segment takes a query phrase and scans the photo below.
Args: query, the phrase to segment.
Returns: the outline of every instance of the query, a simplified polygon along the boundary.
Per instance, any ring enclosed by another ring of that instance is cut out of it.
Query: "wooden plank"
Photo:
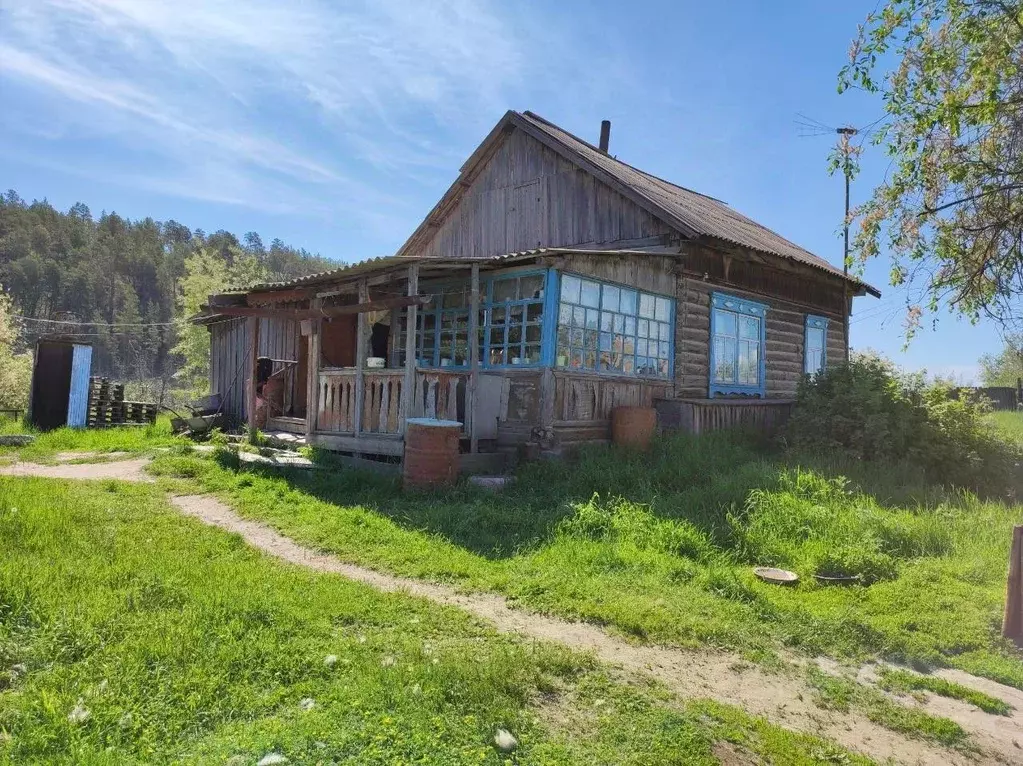
[[[248,321],[251,356],[248,366],[247,397],[248,405],[247,418],[249,430],[256,429],[256,382],[257,362],[259,354],[259,319],[251,316]]]
[[[470,453],[476,453],[478,449],[478,436],[476,424],[477,396],[479,377],[479,341],[477,337],[479,333],[478,321],[479,311],[479,264],[473,264],[471,268],[470,283],[471,295],[468,334],[469,342],[470,373],[467,384],[466,399],[466,429],[470,434]]]
[[[307,436],[316,430],[316,423],[320,406],[319,398],[320,370],[320,320],[310,320],[312,327],[307,339],[308,345],[307,375],[306,432]],[[322,299],[313,299],[310,304],[315,308],[319,308]]]
[[[359,454],[370,454],[400,456],[404,453],[404,442],[399,435],[365,435],[360,436],[315,432],[308,437],[311,444],[328,449]]]
[[[315,309],[278,309],[267,307],[250,307],[234,306],[215,309],[217,313],[226,316],[249,317],[295,320],[328,318],[338,316],[358,314],[408,306],[411,307],[428,304],[432,301],[433,295],[411,295],[406,297],[394,297],[356,304]]]
[[[357,319],[356,361],[355,396],[354,408],[355,412],[353,430],[357,436],[363,431],[363,409],[365,397],[365,364],[367,347],[367,318],[365,312],[359,312]],[[360,279],[358,285],[360,304],[369,305],[369,300],[368,286],[365,279]]]
[[[405,371],[403,386],[403,396],[400,432],[404,433],[406,420],[413,415],[414,390],[416,383],[415,366],[416,344],[417,310],[418,304],[413,303],[408,306],[406,326]],[[412,263],[408,269],[408,295],[413,296],[418,294],[419,263]]]

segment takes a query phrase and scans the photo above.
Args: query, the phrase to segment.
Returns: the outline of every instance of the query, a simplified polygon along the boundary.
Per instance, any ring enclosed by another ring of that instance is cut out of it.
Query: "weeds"
[[[922,691],[929,691],[938,695],[963,701],[989,713],[1006,716],[1011,714],[1012,707],[1002,700],[963,685],[930,675],[922,675],[898,669],[884,668],[879,673],[879,686],[888,691],[907,693]]]

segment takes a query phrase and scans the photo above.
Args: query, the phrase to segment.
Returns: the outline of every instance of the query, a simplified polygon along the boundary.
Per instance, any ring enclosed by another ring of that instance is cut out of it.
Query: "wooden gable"
[[[505,134],[494,152],[471,179],[462,179],[462,194],[443,218],[427,223],[432,231],[403,254],[419,256],[464,257],[492,256],[540,247],[610,246],[669,235],[671,227],[523,131],[515,129]]]

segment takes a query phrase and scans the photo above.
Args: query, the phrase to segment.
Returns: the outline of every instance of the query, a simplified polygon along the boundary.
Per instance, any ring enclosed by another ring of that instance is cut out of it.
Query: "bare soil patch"
[[[113,479],[135,482],[151,482],[155,480],[143,470],[150,462],[149,458],[137,459],[98,463],[84,463],[53,465],[43,465],[26,462],[18,462],[0,467],[0,475],[15,476],[35,476],[58,479],[90,480]]]

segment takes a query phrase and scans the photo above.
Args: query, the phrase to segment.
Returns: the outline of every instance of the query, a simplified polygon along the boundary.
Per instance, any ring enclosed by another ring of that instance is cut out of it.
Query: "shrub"
[[[1001,494],[1009,493],[1021,454],[1020,448],[1003,440],[988,421],[986,403],[952,398],[949,386],[936,383],[928,385],[921,374],[901,374],[887,359],[862,355],[843,365],[832,366],[800,383],[795,409],[782,437],[792,449],[818,454],[833,451],[858,460],[905,464],[922,469],[931,481]]]

